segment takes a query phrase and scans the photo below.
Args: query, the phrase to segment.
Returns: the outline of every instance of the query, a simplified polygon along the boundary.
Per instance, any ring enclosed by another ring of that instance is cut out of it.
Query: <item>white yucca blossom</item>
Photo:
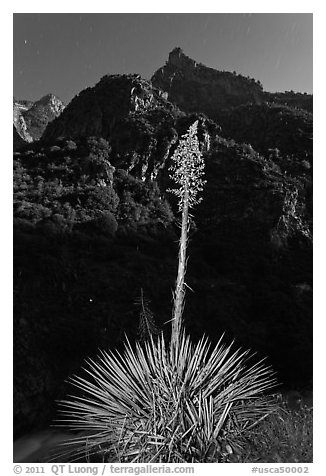
[[[177,184],[178,188],[167,190],[179,197],[179,211],[182,211],[184,202],[187,201],[189,207],[192,207],[197,204],[203,199],[197,198],[198,192],[201,192],[206,181],[201,178],[204,174],[204,162],[199,147],[199,142],[197,136],[198,120],[191,125],[186,134],[183,135],[177,148],[172,157],[173,163],[169,168],[170,173],[170,178]]]
[[[186,264],[187,260],[186,255],[189,221],[189,209],[200,202],[202,198],[198,198],[198,192],[201,192],[206,181],[202,179],[204,172],[204,162],[199,148],[199,144],[197,136],[198,120],[191,125],[186,134],[183,135],[172,157],[173,162],[169,169],[171,173],[170,178],[177,184],[177,188],[168,190],[176,195],[179,199],[178,205],[179,210],[182,214],[181,233],[179,243],[179,248],[178,271],[174,296],[174,302],[172,324],[172,345],[177,346],[182,324],[182,317],[185,299],[185,282]]]

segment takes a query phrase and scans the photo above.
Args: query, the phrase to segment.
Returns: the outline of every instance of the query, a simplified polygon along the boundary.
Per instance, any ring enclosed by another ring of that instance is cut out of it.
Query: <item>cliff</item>
[[[158,172],[163,166],[178,138],[178,134],[184,133],[194,117],[189,117],[166,99],[166,93],[152,86],[150,82],[143,79],[138,75],[110,75],[102,78],[94,87],[86,89],[73,99],[62,114],[47,127],[42,137],[43,143],[50,143],[61,137],[69,138],[74,140],[92,136],[101,137],[108,141],[112,149],[113,165],[131,171],[133,175],[144,179],[156,178]],[[204,136],[209,129],[212,134],[218,130],[216,124],[199,114],[201,135],[204,143]]]
[[[157,90],[153,90],[150,84],[144,80],[138,75],[113,75],[103,77],[94,87],[85,89],[73,99],[62,115],[47,128],[43,136],[44,140],[49,141],[61,136],[73,138],[91,136],[100,136],[106,139],[110,138],[113,134],[119,121],[123,119],[132,113],[139,114],[147,112],[160,107],[173,111],[175,108],[165,100],[166,96],[163,92]]]
[[[253,79],[225,71],[218,71],[198,63],[184,54],[180,47],[171,51],[167,62],[163,67],[156,71],[151,79],[153,85],[167,92],[169,100],[177,104],[183,110],[187,112],[201,112],[215,120],[219,109],[244,104],[248,102],[261,103],[263,99],[263,89],[261,84]]]
[[[28,132],[26,123],[23,114],[25,112],[33,105],[33,102],[21,101],[14,98],[13,101],[13,123],[14,129],[16,133],[14,131],[14,150],[17,150],[17,147],[20,147],[27,142],[32,142],[33,139],[29,132]],[[22,139],[20,142],[15,136],[16,134]]]
[[[26,112],[23,112],[23,116],[29,133],[32,136],[33,140],[38,140],[42,135],[44,131],[48,124],[61,114],[65,107],[61,100],[52,94],[47,94],[39,100],[34,103]]]
[[[27,143],[40,139],[48,123],[60,115],[64,108],[64,105],[61,100],[52,94],[47,94],[39,100],[34,102],[23,100],[13,100],[13,124],[16,131],[23,141],[23,142],[15,140],[14,143],[15,150],[17,150]]]
[[[297,93],[290,91],[282,93],[269,93],[264,91],[260,82],[234,73],[216,70],[198,63],[184,54],[180,48],[175,48],[169,55],[167,63],[152,76],[152,83],[166,92],[170,101],[174,102],[182,111],[203,113],[221,126],[223,136],[241,142],[249,143],[258,151],[268,156],[270,149],[277,149],[281,155],[294,157],[298,160],[307,160],[311,168],[312,162],[312,95]]]

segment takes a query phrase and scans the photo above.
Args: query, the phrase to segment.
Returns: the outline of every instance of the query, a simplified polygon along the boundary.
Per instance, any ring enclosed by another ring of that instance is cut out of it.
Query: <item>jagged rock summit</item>
[[[152,87],[151,83],[143,79],[137,74],[131,75],[106,75],[93,87],[88,87],[77,95],[73,99],[62,115],[48,127],[43,137],[47,142],[61,136],[73,138],[91,136],[97,136],[107,139],[111,137],[119,122],[132,114],[146,113],[160,108],[165,110],[176,111],[175,107],[166,100],[167,94]]]
[[[229,109],[235,106],[244,105],[248,103],[256,104],[271,103],[297,108],[312,112],[313,104],[312,94],[289,91],[275,93],[264,91],[261,82],[234,72],[220,71],[197,62],[186,55],[181,48],[177,47],[172,50],[165,65],[157,70],[151,78],[153,85],[168,93],[169,100],[175,103],[183,110],[188,112],[199,111],[204,113],[213,119],[218,119],[218,109],[224,108]]]
[[[303,160],[308,160],[311,168],[312,164],[312,95],[290,91],[282,93],[273,93],[265,92],[260,82],[233,72],[219,71],[201,64],[185,55],[181,48],[175,48],[170,53],[167,63],[152,76],[152,84],[168,93],[168,99],[178,106],[181,110],[190,113],[203,113],[222,127],[222,136],[236,140],[240,143],[244,142],[249,143],[258,151],[268,157],[270,149],[277,149],[283,155],[294,156]]]
[[[62,101],[56,96],[50,93],[44,96],[39,100],[34,102],[32,101],[13,99],[13,123],[15,131],[22,140],[20,142],[14,132],[14,150],[17,150],[26,143],[32,142],[39,139],[42,135],[48,123],[61,114],[65,107]]]
[[[24,118],[26,123],[27,129],[34,140],[40,139],[48,123],[52,121],[61,114],[65,107],[61,100],[53,94],[47,94],[39,100],[34,103],[27,111],[23,113]]]
[[[187,112],[200,111],[215,119],[217,109],[225,107],[235,106],[249,102],[257,103],[261,103],[263,99],[263,88],[259,81],[229,72],[225,71],[219,71],[199,63],[185,55],[182,49],[177,47],[170,52],[168,60],[165,65],[155,72],[151,80],[154,86],[162,89],[168,93],[169,100],[175,103],[183,110]]]
[[[58,97],[51,93],[49,93],[33,104],[34,107],[38,107],[43,106],[48,108],[50,112],[51,112],[57,116],[62,112],[65,107],[63,103]]]
[[[163,167],[173,145],[177,141],[179,133],[183,134],[194,120],[200,117],[198,113],[195,118],[188,116],[167,100],[167,94],[159,89],[152,86],[151,82],[143,79],[137,74],[131,75],[106,75],[95,86],[84,90],[74,98],[61,115],[48,125],[42,137],[43,142],[50,144],[60,138],[75,140],[90,137],[100,137],[108,141],[112,150],[111,155],[112,164],[116,167],[126,169],[144,180],[156,177],[159,169]],[[217,126],[206,118],[200,121],[201,126],[205,123],[205,129],[217,130]],[[206,132],[201,128],[202,136]]]

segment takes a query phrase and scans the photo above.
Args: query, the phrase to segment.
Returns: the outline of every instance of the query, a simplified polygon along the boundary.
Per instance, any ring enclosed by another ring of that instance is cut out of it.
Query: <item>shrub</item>
[[[100,216],[95,219],[94,223],[98,231],[99,231],[107,236],[114,236],[117,230],[118,226],[118,224],[116,220],[114,215],[110,212],[105,212],[100,214]]]
[[[28,219],[35,223],[40,220],[47,218],[51,215],[51,211],[49,208],[37,203],[28,202],[28,201],[23,200],[18,202],[18,201],[14,203],[15,212],[15,216],[19,218]]]
[[[238,350],[232,353],[231,346],[224,345],[221,339],[212,351],[206,338],[202,338],[197,344],[193,344],[188,336],[182,331],[178,350],[173,346],[166,345],[163,336],[147,341],[143,346],[137,343],[134,350],[127,341],[124,353],[102,352],[97,360],[89,360],[86,370],[89,378],[77,376],[71,381],[84,395],[63,402],[62,422],[74,430],[86,433],[66,443],[60,457],[75,460],[95,457],[105,462],[132,462],[136,463],[153,462],[218,462],[227,461],[228,455],[241,451],[241,441],[248,427],[275,409],[271,401],[261,396],[261,392],[273,386],[272,371],[261,363],[246,367],[249,354]]]
[[[115,191],[113,187],[109,186],[90,186],[88,187],[84,187],[82,191],[78,195],[78,197],[82,203],[84,208],[86,208],[90,213],[96,213],[96,211],[115,212],[119,204],[119,198]]]
[[[57,152],[61,151],[61,148],[59,146],[55,145],[53,146],[51,146],[50,151],[51,152]]]
[[[76,142],[75,142],[71,140],[67,140],[66,144],[65,145],[65,149],[70,151],[78,149],[77,148]]]

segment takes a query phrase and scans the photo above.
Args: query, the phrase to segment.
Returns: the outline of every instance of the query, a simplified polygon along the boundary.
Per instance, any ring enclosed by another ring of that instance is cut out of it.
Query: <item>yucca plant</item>
[[[96,360],[89,360],[85,368],[86,376],[74,376],[70,381],[81,392],[79,396],[72,396],[61,403],[61,423],[78,432],[78,437],[65,443],[60,452],[60,458],[71,460],[83,459],[110,462],[226,462],[236,457],[237,452],[241,451],[241,442],[248,432],[275,409],[274,401],[262,395],[275,385],[273,371],[262,362],[250,364],[250,352],[241,350],[231,351],[232,344],[227,346],[221,337],[214,349],[205,336],[195,345],[185,331],[182,320],[185,293],[186,252],[189,221],[189,208],[199,201],[197,194],[205,184],[202,178],[204,165],[199,149],[196,121],[182,138],[173,156],[172,177],[180,188],[173,191],[179,198],[179,208],[182,214],[181,235],[179,246],[179,263],[174,302],[171,340],[166,342],[163,334],[151,333],[145,342],[137,342],[132,346],[127,339],[123,353],[102,351]],[[156,329],[152,313],[149,313],[141,294],[141,328],[147,332]]]
[[[78,437],[65,444],[65,456],[74,459],[96,456],[101,460],[111,462],[191,462],[220,461],[226,457],[225,448],[230,448],[229,453],[235,452],[237,445],[247,428],[271,412],[273,404],[269,399],[261,397],[262,392],[272,387],[274,383],[272,370],[264,366],[262,362],[248,366],[249,351],[231,351],[231,345],[222,344],[222,338],[212,350],[207,338],[203,338],[195,345],[189,338],[182,329],[177,353],[172,345],[166,344],[162,333],[157,339],[150,338],[142,345],[137,342],[134,348],[127,342],[123,353],[102,351],[97,360],[89,360],[85,369],[89,377],[76,376],[70,380],[84,395],[61,402],[63,423],[72,429],[81,432]]]

